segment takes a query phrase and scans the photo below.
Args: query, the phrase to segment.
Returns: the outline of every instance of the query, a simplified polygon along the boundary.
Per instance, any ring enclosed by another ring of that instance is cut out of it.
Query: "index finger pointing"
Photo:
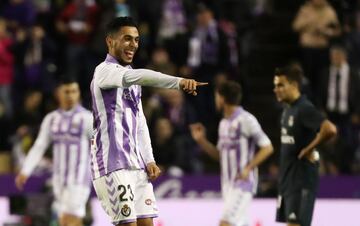
[[[196,86],[203,86],[208,85],[208,82],[196,82]]]

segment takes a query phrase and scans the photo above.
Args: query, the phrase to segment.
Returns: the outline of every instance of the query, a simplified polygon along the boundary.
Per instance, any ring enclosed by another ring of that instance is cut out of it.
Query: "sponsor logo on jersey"
[[[152,204],[152,200],[150,199],[146,199],[145,202],[146,205],[151,205]]]
[[[295,140],[293,136],[286,135],[282,135],[281,138],[281,143],[286,144],[295,144]]]
[[[126,204],[122,207],[121,212],[121,214],[126,217],[128,217],[131,213],[131,208]]]

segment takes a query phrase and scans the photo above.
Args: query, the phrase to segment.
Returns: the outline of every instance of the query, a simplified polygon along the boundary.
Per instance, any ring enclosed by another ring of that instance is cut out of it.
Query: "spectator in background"
[[[147,68],[167,74],[176,74],[177,70],[176,65],[170,61],[169,56],[169,55],[166,49],[161,47],[158,47],[153,51],[151,61],[147,66]]]
[[[176,168],[178,173],[184,171],[189,173],[200,172],[203,170],[203,166],[200,160],[200,156],[196,149],[195,145],[191,138],[187,125],[197,120],[197,116],[193,106],[188,103],[180,90],[144,89],[148,95],[143,99],[144,107],[144,113],[147,119],[153,142],[154,154],[158,158],[157,162],[162,166],[165,171],[170,170],[170,175]]]
[[[312,94],[312,99],[319,95],[317,88],[319,84],[319,76],[321,68],[324,68],[328,63],[328,49],[331,39],[339,35],[341,31],[337,16],[334,10],[326,0],[310,0],[300,8],[293,23],[293,27],[294,31],[298,32],[300,36],[299,39],[303,57],[303,64],[305,75],[310,79]]]
[[[213,81],[216,74],[221,71],[226,71],[226,70],[230,64],[228,40],[224,32],[220,28],[211,9],[202,3],[198,7],[198,11],[196,16],[197,22],[196,27],[189,41],[189,53],[187,62],[190,69],[188,75],[195,74],[198,76],[196,79],[207,81]],[[201,117],[199,120],[207,125],[207,130],[212,141],[215,142],[212,138],[216,138],[217,122],[216,113],[214,103],[215,103],[213,89],[207,89],[202,92],[200,92],[199,95],[191,100],[196,111]]]
[[[348,60],[351,65],[355,65],[356,67],[360,67],[360,10],[358,10],[355,15],[354,22],[354,26],[352,27],[350,32],[345,36],[345,40],[346,46],[348,53]]]
[[[4,109],[4,115],[7,117],[12,117],[12,108],[11,87],[13,82],[14,66],[14,57],[11,48],[13,44],[13,41],[7,30],[7,23],[4,19],[0,18],[0,101],[3,105]]]
[[[226,35],[224,33],[219,27],[217,22],[214,17],[213,13],[210,8],[204,5],[199,5],[197,15],[197,24],[195,29],[189,41],[189,47],[188,64],[200,77],[208,79],[212,79],[216,72],[223,69],[226,69],[229,62],[229,49]]]
[[[189,172],[199,172],[203,170],[203,167],[200,161],[199,153],[194,151],[196,147],[195,143],[191,140],[191,135],[188,128],[188,124],[192,123],[197,121],[197,115],[192,105],[189,104],[180,90],[159,90],[158,93],[160,97],[160,105],[157,112],[153,115],[158,117],[153,122],[154,126],[152,127],[155,129],[153,134],[157,133],[156,132],[156,128],[160,125],[158,121],[162,118],[166,118],[171,124],[171,129],[174,136],[174,140],[177,152],[176,156],[173,156],[177,166],[181,167],[184,171]],[[156,137],[152,138],[156,140]]]
[[[187,36],[189,21],[194,15],[194,3],[189,0],[163,0],[160,13],[161,18],[157,35],[157,40],[158,44],[162,45],[166,48],[170,55],[171,60],[177,65],[181,65],[185,64],[186,60],[187,50]]]
[[[14,118],[18,119],[14,123],[15,134],[11,138],[13,156],[15,171],[20,170],[23,164],[25,157],[34,141],[35,137],[38,132],[39,128],[42,118],[41,104],[43,100],[43,96],[41,92],[36,90],[31,90],[26,92],[23,103],[19,110],[17,110]],[[45,166],[48,161],[42,161],[41,165]]]
[[[16,48],[16,55],[18,64],[17,69],[17,87],[19,90],[38,89],[49,95],[54,88],[56,67],[54,61],[56,51],[55,44],[48,38],[42,25],[38,24],[35,24],[30,27],[28,35],[26,33],[18,35],[18,38]],[[17,31],[21,33],[26,31]]]
[[[119,17],[131,16],[130,13],[130,8],[128,4],[126,2],[128,1],[124,0],[115,0],[115,7],[116,15],[114,16]]]
[[[42,105],[44,98],[43,94],[40,91],[36,90],[28,90],[25,95],[23,104],[19,110],[16,113],[17,122],[13,125],[15,126],[17,131],[26,131],[26,133],[29,133],[34,137],[37,133],[43,116]],[[21,132],[19,133],[23,134],[25,133]]]
[[[159,89],[147,87],[143,87],[144,93],[144,112],[147,117],[148,122],[150,128],[154,128],[154,124],[158,117],[161,117],[162,112],[161,105],[163,100],[160,94],[161,92]],[[170,61],[168,53],[165,48],[159,47],[153,51],[150,63],[146,67],[146,68],[157,71],[167,74],[176,74],[177,70],[176,66]]]
[[[200,171],[202,167],[196,155],[191,151],[194,147],[187,125],[195,120],[196,116],[193,106],[188,103],[180,91],[176,90],[150,89],[148,86],[143,88],[145,94],[144,107],[144,112],[148,121],[149,126],[154,135],[155,144],[154,153],[157,152],[161,160],[164,159],[172,158],[165,167],[166,168],[172,164],[182,168],[184,170],[189,172]],[[152,54],[151,61],[147,66],[148,69],[155,70],[167,74],[176,74],[177,68],[175,64],[170,61],[168,53],[166,49],[161,47],[157,47]],[[170,154],[160,151],[170,143],[168,142],[174,142],[172,148],[176,149],[177,154]],[[159,132],[159,128],[164,127],[164,131]],[[192,158],[192,162],[188,160]],[[169,136],[166,138],[166,133]],[[162,137],[159,138],[157,134]],[[158,153],[156,149],[159,149]]]
[[[4,18],[8,21],[10,29],[13,31],[20,27],[25,27],[31,25],[32,25],[35,20],[35,9],[33,5],[31,0],[9,0],[8,4],[5,5],[2,14]]]
[[[5,107],[1,100],[0,101],[0,139],[0,152],[10,150],[10,145],[9,138],[10,140],[10,135],[12,132],[12,122],[5,114]]]
[[[333,46],[330,50],[330,66],[325,68],[321,75],[322,79],[321,98],[322,107],[327,114],[329,119],[330,120],[335,123],[338,128],[340,136],[346,137],[350,137],[349,131],[351,115],[354,114],[359,105],[358,96],[360,87],[359,82],[360,77],[358,69],[349,65],[345,48],[341,46]]]
[[[339,168],[340,171],[349,173],[350,169],[350,163],[354,157],[356,138],[354,137],[352,125],[352,120],[356,120],[360,106],[359,102],[357,99],[360,93],[360,76],[358,68],[356,68],[348,64],[346,49],[341,46],[333,46],[330,50],[330,66],[324,69],[323,73],[321,74],[322,80],[321,84],[322,100],[321,98],[322,107],[328,116],[328,117],[337,127],[339,132],[339,136],[336,143],[328,147],[328,151],[323,153],[331,155],[328,159],[334,159]]]
[[[156,120],[154,131],[153,129],[154,139],[153,137],[154,156],[157,160],[159,166],[163,172],[168,172],[169,169],[171,174],[172,169],[176,168],[182,172],[181,168],[182,164],[179,160],[179,154],[184,151],[180,149],[176,137],[173,126],[169,119],[163,117]]]
[[[91,80],[93,65],[90,64],[88,45],[90,41],[97,22],[98,8],[94,1],[90,0],[71,0],[60,13],[56,22],[56,25],[59,32],[66,35],[67,39],[66,58],[66,70],[65,74],[70,77],[75,78],[79,81],[80,89],[83,91],[84,103],[90,103],[90,98],[88,88]]]

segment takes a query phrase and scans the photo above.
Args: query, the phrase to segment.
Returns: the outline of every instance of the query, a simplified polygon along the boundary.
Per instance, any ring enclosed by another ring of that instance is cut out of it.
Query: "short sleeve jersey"
[[[287,106],[283,111],[281,119],[281,143],[280,166],[280,170],[279,193],[285,195],[304,188],[316,191],[318,182],[318,170],[316,165],[304,158],[299,160],[298,155],[302,149],[308,145],[315,137],[320,128],[321,124],[325,119],[323,116],[308,99],[302,96],[293,103]]]

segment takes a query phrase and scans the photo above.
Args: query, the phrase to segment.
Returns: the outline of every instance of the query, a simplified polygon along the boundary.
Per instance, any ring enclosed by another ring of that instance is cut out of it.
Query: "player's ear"
[[[108,47],[111,47],[112,45],[113,40],[112,39],[110,36],[106,36],[106,42]]]

